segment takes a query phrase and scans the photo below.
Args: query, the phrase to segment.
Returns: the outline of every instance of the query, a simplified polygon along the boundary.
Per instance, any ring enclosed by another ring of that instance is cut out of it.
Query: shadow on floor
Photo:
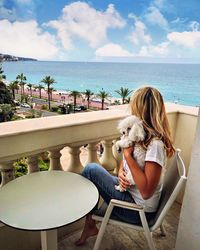
[[[108,225],[102,241],[101,250],[149,250],[146,240],[142,232],[139,232],[123,227]],[[172,250],[175,246],[176,235],[177,231],[180,212],[180,204],[174,203],[164,222],[164,225],[168,236],[164,237],[160,236],[159,228],[153,235],[154,240],[157,250]],[[80,237],[81,231],[80,231],[72,235],[62,239],[59,243],[58,248],[60,250],[92,250],[97,236],[90,238],[84,246],[80,247],[74,246],[74,242]]]

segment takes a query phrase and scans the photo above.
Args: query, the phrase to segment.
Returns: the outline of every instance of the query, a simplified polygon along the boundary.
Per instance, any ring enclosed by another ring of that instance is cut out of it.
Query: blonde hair
[[[146,133],[146,137],[142,145],[146,148],[149,144],[153,138],[157,138],[163,141],[168,157],[172,156],[174,154],[175,150],[172,143],[170,130],[165,108],[164,102],[162,96],[158,90],[152,87],[143,87],[136,90],[133,94],[131,98],[130,105],[132,114],[135,115],[142,120],[144,128]]]

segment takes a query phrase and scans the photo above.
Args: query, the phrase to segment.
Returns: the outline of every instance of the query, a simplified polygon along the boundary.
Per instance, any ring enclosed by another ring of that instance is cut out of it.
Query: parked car
[[[21,105],[19,106],[26,108],[31,108],[31,106],[29,104],[25,103],[21,103]]]
[[[20,106],[20,102],[16,100],[14,100],[14,102],[16,106]]]
[[[75,107],[75,111],[80,111],[87,110],[87,108],[86,107],[82,105],[79,105]]]
[[[73,109],[76,111],[81,111],[81,108],[78,106],[77,106]]]

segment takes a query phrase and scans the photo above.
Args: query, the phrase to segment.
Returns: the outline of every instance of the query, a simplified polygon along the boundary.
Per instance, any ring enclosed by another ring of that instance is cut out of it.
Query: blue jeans
[[[83,176],[93,182],[97,188],[99,192],[99,193],[106,203],[109,204],[110,200],[112,199],[116,199],[129,202],[133,202],[134,204],[134,200],[131,195],[128,191],[122,192],[119,191],[115,189],[115,185],[118,185],[118,178],[115,176],[113,176],[104,169],[103,167],[96,163],[90,163],[85,166],[85,167],[82,173]],[[117,207],[116,206],[113,210],[113,215],[114,215],[120,219],[128,223],[139,224],[141,224],[141,219],[140,221],[139,213],[136,211],[131,210]],[[155,213],[146,213],[147,220],[151,220]]]

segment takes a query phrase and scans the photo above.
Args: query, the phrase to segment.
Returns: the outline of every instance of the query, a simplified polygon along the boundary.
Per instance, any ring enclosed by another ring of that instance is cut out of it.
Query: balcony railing
[[[128,107],[125,105],[111,110],[68,115],[42,118],[3,123],[0,124],[0,169],[2,177],[2,181],[1,185],[5,185],[6,183],[14,178],[13,170],[14,172],[13,162],[22,157],[26,157],[28,166],[28,174],[39,170],[38,165],[38,157],[45,151],[49,151],[50,166],[50,170],[62,170],[60,160],[62,148],[69,146],[69,161],[65,167],[69,171],[80,173],[83,168],[80,158],[80,147],[87,144],[88,156],[87,162],[100,162],[110,172],[114,171],[117,172],[117,163],[120,159],[120,155],[116,151],[112,141],[119,137],[119,133],[117,129],[117,125],[120,120],[128,114]],[[189,164],[191,148],[194,137],[194,132],[196,123],[198,108],[185,107],[177,105],[167,105],[168,115],[171,127],[173,138],[175,145],[183,150],[183,159]],[[101,141],[104,148],[102,157],[98,160],[96,146]],[[185,133],[187,130],[187,139]]]

